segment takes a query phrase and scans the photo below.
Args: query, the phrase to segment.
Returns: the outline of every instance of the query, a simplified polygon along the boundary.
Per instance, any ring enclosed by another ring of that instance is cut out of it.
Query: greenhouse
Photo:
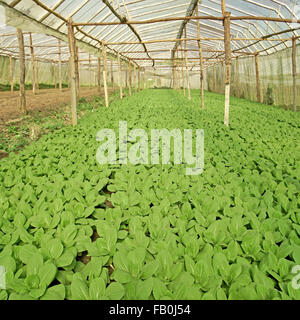
[[[10,0],[0,0],[0,300],[140,300],[144,301],[241,300],[300,300],[300,0]]]

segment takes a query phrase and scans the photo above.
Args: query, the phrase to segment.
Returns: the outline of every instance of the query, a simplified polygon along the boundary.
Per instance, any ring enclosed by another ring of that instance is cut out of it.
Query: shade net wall
[[[51,85],[59,82],[59,71],[58,64],[51,63],[45,62],[38,62],[38,68],[37,63],[35,64],[36,70],[36,78],[40,84],[41,83]],[[80,68],[80,83],[82,86],[97,85],[97,72],[98,74],[97,66],[92,66],[89,70],[89,67],[85,66]],[[5,56],[0,56],[0,83],[5,85],[10,83],[10,65],[9,58]],[[13,58],[12,63],[13,75],[14,83],[19,84],[20,72],[19,60]],[[32,84],[32,62],[27,60],[25,64],[26,76],[25,84]],[[69,80],[69,64],[62,64],[62,84],[68,84]],[[108,82],[111,86],[112,79],[114,83],[118,83],[118,72],[114,66],[113,73],[113,78],[112,78],[110,70],[108,72]],[[126,72],[122,70],[122,74],[121,76],[123,84],[125,85],[126,77]],[[102,67],[101,69],[101,77],[102,75]]]
[[[273,105],[289,108],[293,105],[293,87],[292,64],[292,49],[290,48],[271,55],[259,56],[258,60],[261,89],[261,99],[263,103]],[[236,59],[232,60],[231,94],[238,97],[248,99],[253,101],[257,101],[256,71],[255,62],[255,57],[238,58],[238,63]],[[208,68],[206,75],[206,88],[210,91],[224,94],[225,86],[224,88],[225,64],[220,64]],[[297,90],[297,101],[298,111],[300,107],[300,46],[296,46],[296,54],[297,74],[296,78]]]

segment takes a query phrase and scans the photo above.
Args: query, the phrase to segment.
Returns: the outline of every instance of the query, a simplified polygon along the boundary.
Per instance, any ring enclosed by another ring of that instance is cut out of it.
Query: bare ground
[[[36,95],[33,95],[32,91],[26,91],[26,96],[27,108],[29,112],[32,111],[56,110],[61,109],[61,107],[69,104],[71,99],[70,94],[70,89],[65,89],[61,92],[57,89],[44,89],[38,91]],[[0,92],[0,123],[6,123],[7,121],[16,119],[22,116],[19,109],[19,92]],[[88,101],[93,100],[93,97],[98,94],[97,88],[80,88],[80,98],[84,98]]]

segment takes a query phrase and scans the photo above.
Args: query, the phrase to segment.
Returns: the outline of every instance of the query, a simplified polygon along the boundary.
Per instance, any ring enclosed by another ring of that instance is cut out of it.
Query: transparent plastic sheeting
[[[119,15],[126,17],[129,21],[144,20],[158,18],[181,17],[185,16],[194,0],[109,0],[110,4]],[[72,18],[74,22],[120,22],[104,2],[97,0],[39,0],[41,4],[53,10],[65,19]],[[231,12],[231,16],[258,16],[286,18],[295,20],[300,18],[300,0],[226,0],[226,10]],[[261,37],[278,32],[277,38],[289,38],[300,35],[299,30],[290,31],[300,27],[298,23],[281,23],[269,21],[233,21],[231,25],[231,36],[246,39]],[[0,0],[0,4],[15,5],[14,10],[24,14],[45,26],[66,36],[68,31],[66,23],[58,17],[50,13],[32,0],[23,0],[19,1],[9,0]],[[85,33],[90,35],[94,38],[108,42],[138,41],[137,37],[128,25],[111,25],[107,26],[84,26],[80,27]],[[167,39],[175,39],[179,35],[179,31],[182,25],[182,21],[169,21],[152,24],[142,24],[133,26],[143,41]],[[222,21],[200,20],[201,36],[206,37],[218,38],[224,36],[224,29]],[[288,47],[290,43],[266,40],[245,49],[248,53],[264,50],[264,55],[277,52]],[[200,0],[199,5],[199,16],[222,16],[220,0]],[[30,23],[6,10],[7,25],[21,28],[26,31],[42,33],[37,24]],[[141,53],[126,53],[125,56],[131,58],[145,58],[149,57],[144,51],[144,47],[140,44],[121,44],[108,47],[113,54],[112,48],[118,51],[141,51]],[[168,49],[167,56],[171,57],[171,51],[174,47],[174,42],[146,44],[147,50],[151,51],[150,56],[154,59],[166,54],[158,51]],[[76,32],[76,38],[101,50],[101,44],[80,32]],[[208,40],[203,42],[204,48],[224,50],[224,41],[214,41]],[[196,21],[190,21],[187,25],[187,35],[191,38],[197,37]],[[234,49],[242,48],[255,42],[251,40],[240,40],[231,42]],[[36,44],[45,42],[42,35],[35,40]],[[152,66],[152,61],[144,61],[140,66]],[[188,47],[196,45],[191,40]],[[190,52],[188,56],[192,57],[194,53]],[[209,56],[215,56],[212,52]]]

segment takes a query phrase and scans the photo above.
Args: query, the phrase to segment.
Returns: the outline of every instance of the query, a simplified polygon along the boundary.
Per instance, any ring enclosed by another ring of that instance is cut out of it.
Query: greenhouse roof
[[[200,21],[200,37],[202,45],[204,63],[209,64],[224,60],[224,33],[223,20],[224,8],[221,0],[103,0],[0,0],[2,7],[2,16],[6,18],[0,30],[0,54],[18,57],[18,45],[15,28],[21,28],[24,32],[26,55],[30,56],[29,32],[31,32],[36,57],[41,60],[58,61],[58,39],[62,40],[60,49],[62,60],[66,62],[69,58],[68,35],[68,22],[73,22],[78,46],[85,52],[80,58],[88,61],[90,53],[96,56],[101,52],[102,42],[106,45],[109,54],[114,57],[118,52],[124,60],[130,59],[140,67],[171,68],[171,60],[182,43],[177,39],[188,39],[187,44],[189,64],[194,67],[199,66],[199,58],[197,21]],[[270,54],[291,46],[291,39],[300,36],[300,0],[225,0],[226,12],[231,12],[231,39],[232,57],[257,53]]]

